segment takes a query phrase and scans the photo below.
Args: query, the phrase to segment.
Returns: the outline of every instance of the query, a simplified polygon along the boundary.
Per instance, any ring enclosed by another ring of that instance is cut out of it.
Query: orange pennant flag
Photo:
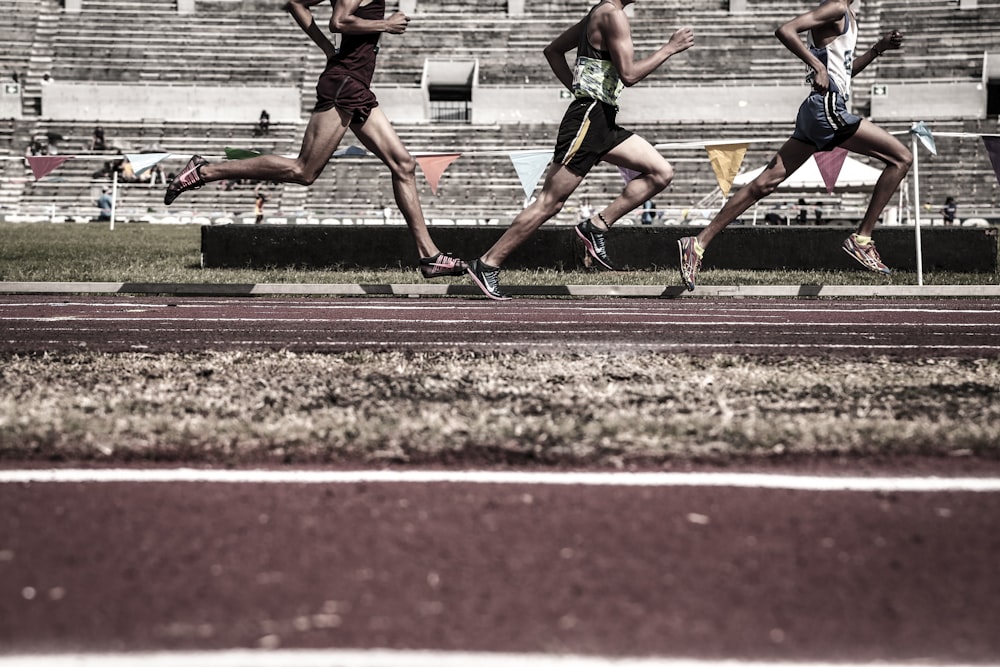
[[[706,145],[706,150],[712,167],[724,196],[728,197],[729,192],[734,179],[738,173],[749,144],[718,145]]]
[[[455,154],[440,154],[417,156],[415,157],[424,172],[433,193],[437,195],[437,189],[439,181],[443,173],[451,163],[462,155],[457,153]]]
[[[66,161],[72,158],[72,156],[26,156],[28,162],[36,181],[39,180],[59,167]]]

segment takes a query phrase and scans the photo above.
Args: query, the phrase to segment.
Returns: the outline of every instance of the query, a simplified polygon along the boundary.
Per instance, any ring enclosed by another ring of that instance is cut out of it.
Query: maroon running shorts
[[[335,107],[338,109],[352,114],[351,124],[365,124],[373,109],[379,104],[377,98],[369,88],[359,81],[341,72],[333,71],[326,71],[321,76],[317,84],[317,102],[312,112],[323,112]]]

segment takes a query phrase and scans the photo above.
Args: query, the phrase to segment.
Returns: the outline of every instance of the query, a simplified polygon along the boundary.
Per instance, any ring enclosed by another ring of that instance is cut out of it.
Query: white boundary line
[[[855,477],[753,473],[675,472],[583,472],[384,470],[337,471],[331,470],[227,470],[186,468],[148,469],[109,468],[105,469],[20,469],[0,470],[0,483],[11,484],[34,483],[222,483],[245,484],[353,484],[357,483],[414,484],[473,484],[635,487],[720,487],[807,491],[898,492],[1000,492],[1000,478],[984,477],[889,477]]]
[[[737,660],[701,660],[686,658],[617,658],[594,656],[468,652],[365,650],[239,650],[108,654],[53,654],[0,656],[0,667],[131,667],[136,664],[145,667],[284,667],[291,665],[298,667],[589,667],[895,667],[927,667],[936,663],[926,661],[861,663],[839,662],[773,662]],[[956,663],[948,663],[950,667],[962,667]]]

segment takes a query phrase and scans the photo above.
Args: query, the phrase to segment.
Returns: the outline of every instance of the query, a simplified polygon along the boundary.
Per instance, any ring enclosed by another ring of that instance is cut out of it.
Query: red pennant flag
[[[425,174],[433,193],[436,194],[438,183],[443,173],[451,163],[462,154],[441,154],[418,156],[415,157]]]
[[[1000,137],[990,136],[981,136],[982,140],[989,157],[999,183],[1000,181]]]
[[[828,152],[818,152],[813,155],[818,168],[826,186],[827,192],[832,195],[834,188],[848,153],[846,149],[837,147]]]
[[[39,180],[56,169],[73,156],[28,156],[26,158],[33,173],[36,181]]]

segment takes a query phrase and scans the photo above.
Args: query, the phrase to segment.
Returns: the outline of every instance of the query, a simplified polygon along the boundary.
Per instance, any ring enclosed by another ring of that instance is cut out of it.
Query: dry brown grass
[[[802,456],[968,455],[1000,460],[1000,360],[855,361],[783,358],[774,360],[728,356],[709,358],[638,354],[496,354],[361,352],[348,354],[241,353],[168,354],[79,354],[59,356],[8,356],[0,360],[0,460],[122,463],[160,461],[205,464],[329,463],[341,465],[399,463],[478,465],[596,465],[613,467],[695,461],[769,460]]]

